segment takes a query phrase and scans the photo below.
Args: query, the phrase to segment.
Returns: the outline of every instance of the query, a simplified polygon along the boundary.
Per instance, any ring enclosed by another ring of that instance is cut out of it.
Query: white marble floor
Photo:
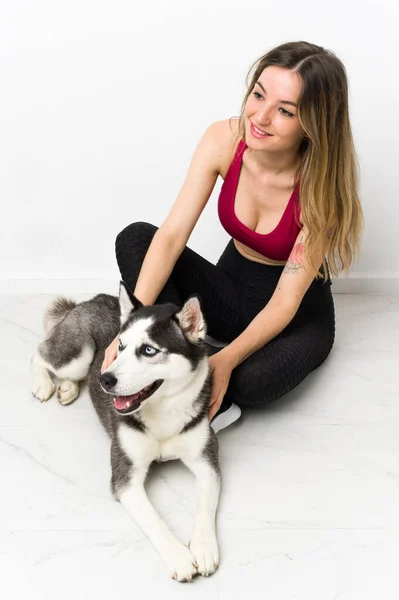
[[[168,578],[167,572],[150,544],[109,493],[109,443],[96,417],[86,390],[73,405],[62,407],[55,398],[42,405],[29,392],[29,359],[42,334],[41,323],[43,310],[51,296],[0,296],[1,337],[0,470],[0,595],[5,600],[77,600],[179,598],[236,599],[269,598],[273,600],[354,600],[398,598],[399,512],[399,296],[336,295],[337,331],[336,343],[328,361],[285,397],[264,409],[245,413],[237,424],[219,433],[223,485],[218,520],[221,560],[219,571],[210,578],[196,578],[192,584],[180,584]],[[186,543],[189,539],[194,511],[194,478],[181,464],[174,462],[157,466],[148,483],[148,494],[169,525]]]

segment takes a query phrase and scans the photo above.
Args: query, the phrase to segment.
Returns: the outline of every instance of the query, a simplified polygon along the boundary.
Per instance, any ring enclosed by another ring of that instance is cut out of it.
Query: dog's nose
[[[117,378],[110,372],[109,373],[105,373],[100,376],[100,382],[103,387],[107,390],[109,390],[113,387],[114,387],[117,382]]]

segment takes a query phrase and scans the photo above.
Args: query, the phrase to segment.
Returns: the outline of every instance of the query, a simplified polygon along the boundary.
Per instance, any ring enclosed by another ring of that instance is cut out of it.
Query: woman
[[[228,344],[210,357],[213,380],[209,417],[216,431],[239,417],[241,407],[260,406],[278,398],[294,387],[326,359],[333,346],[335,327],[330,277],[348,270],[358,253],[363,225],[363,216],[357,189],[357,165],[348,112],[348,85],[344,66],[332,52],[305,41],[281,45],[261,57],[251,69],[252,75],[239,118],[215,123],[208,128],[197,147],[181,190],[166,220],[159,229],[146,223],[135,223],[125,228],[116,239],[116,255],[122,278],[144,304],[167,302],[182,303],[190,294],[200,294],[209,335]],[[215,266],[185,246],[210,196],[219,175],[224,179],[218,206],[220,222],[232,238]],[[115,359],[118,341],[117,337],[106,350],[102,371]]]

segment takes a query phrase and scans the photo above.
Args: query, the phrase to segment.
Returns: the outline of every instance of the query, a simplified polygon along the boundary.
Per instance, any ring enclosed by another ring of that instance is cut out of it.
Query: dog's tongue
[[[126,408],[128,404],[132,405],[133,402],[139,398],[140,394],[141,393],[136,393],[136,394],[129,396],[116,396],[114,399],[114,403],[115,407],[119,410],[122,410]]]

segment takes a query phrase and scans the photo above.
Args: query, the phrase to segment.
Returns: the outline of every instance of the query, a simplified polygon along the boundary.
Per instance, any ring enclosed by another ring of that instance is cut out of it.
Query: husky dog
[[[171,303],[144,307],[129,290],[122,281],[118,297],[101,294],[88,301],[78,304],[59,297],[47,310],[44,321],[46,338],[39,346],[31,362],[32,394],[42,401],[48,400],[55,390],[50,372],[61,381],[56,395],[63,405],[71,402],[79,395],[79,382],[88,376],[91,399],[101,421],[111,439],[112,493],[151,541],[163,560],[171,576],[180,581],[190,581],[196,573],[207,576],[217,570],[219,558],[215,524],[220,485],[217,438],[208,421],[208,413],[211,385],[207,348],[204,340],[206,328],[198,297],[190,297],[181,308]],[[146,495],[144,483],[152,461],[165,461],[179,458],[196,475],[198,495],[197,507],[191,541],[187,547],[176,538],[157,513]],[[119,330],[119,345],[117,358],[104,373],[100,375],[104,352]]]

